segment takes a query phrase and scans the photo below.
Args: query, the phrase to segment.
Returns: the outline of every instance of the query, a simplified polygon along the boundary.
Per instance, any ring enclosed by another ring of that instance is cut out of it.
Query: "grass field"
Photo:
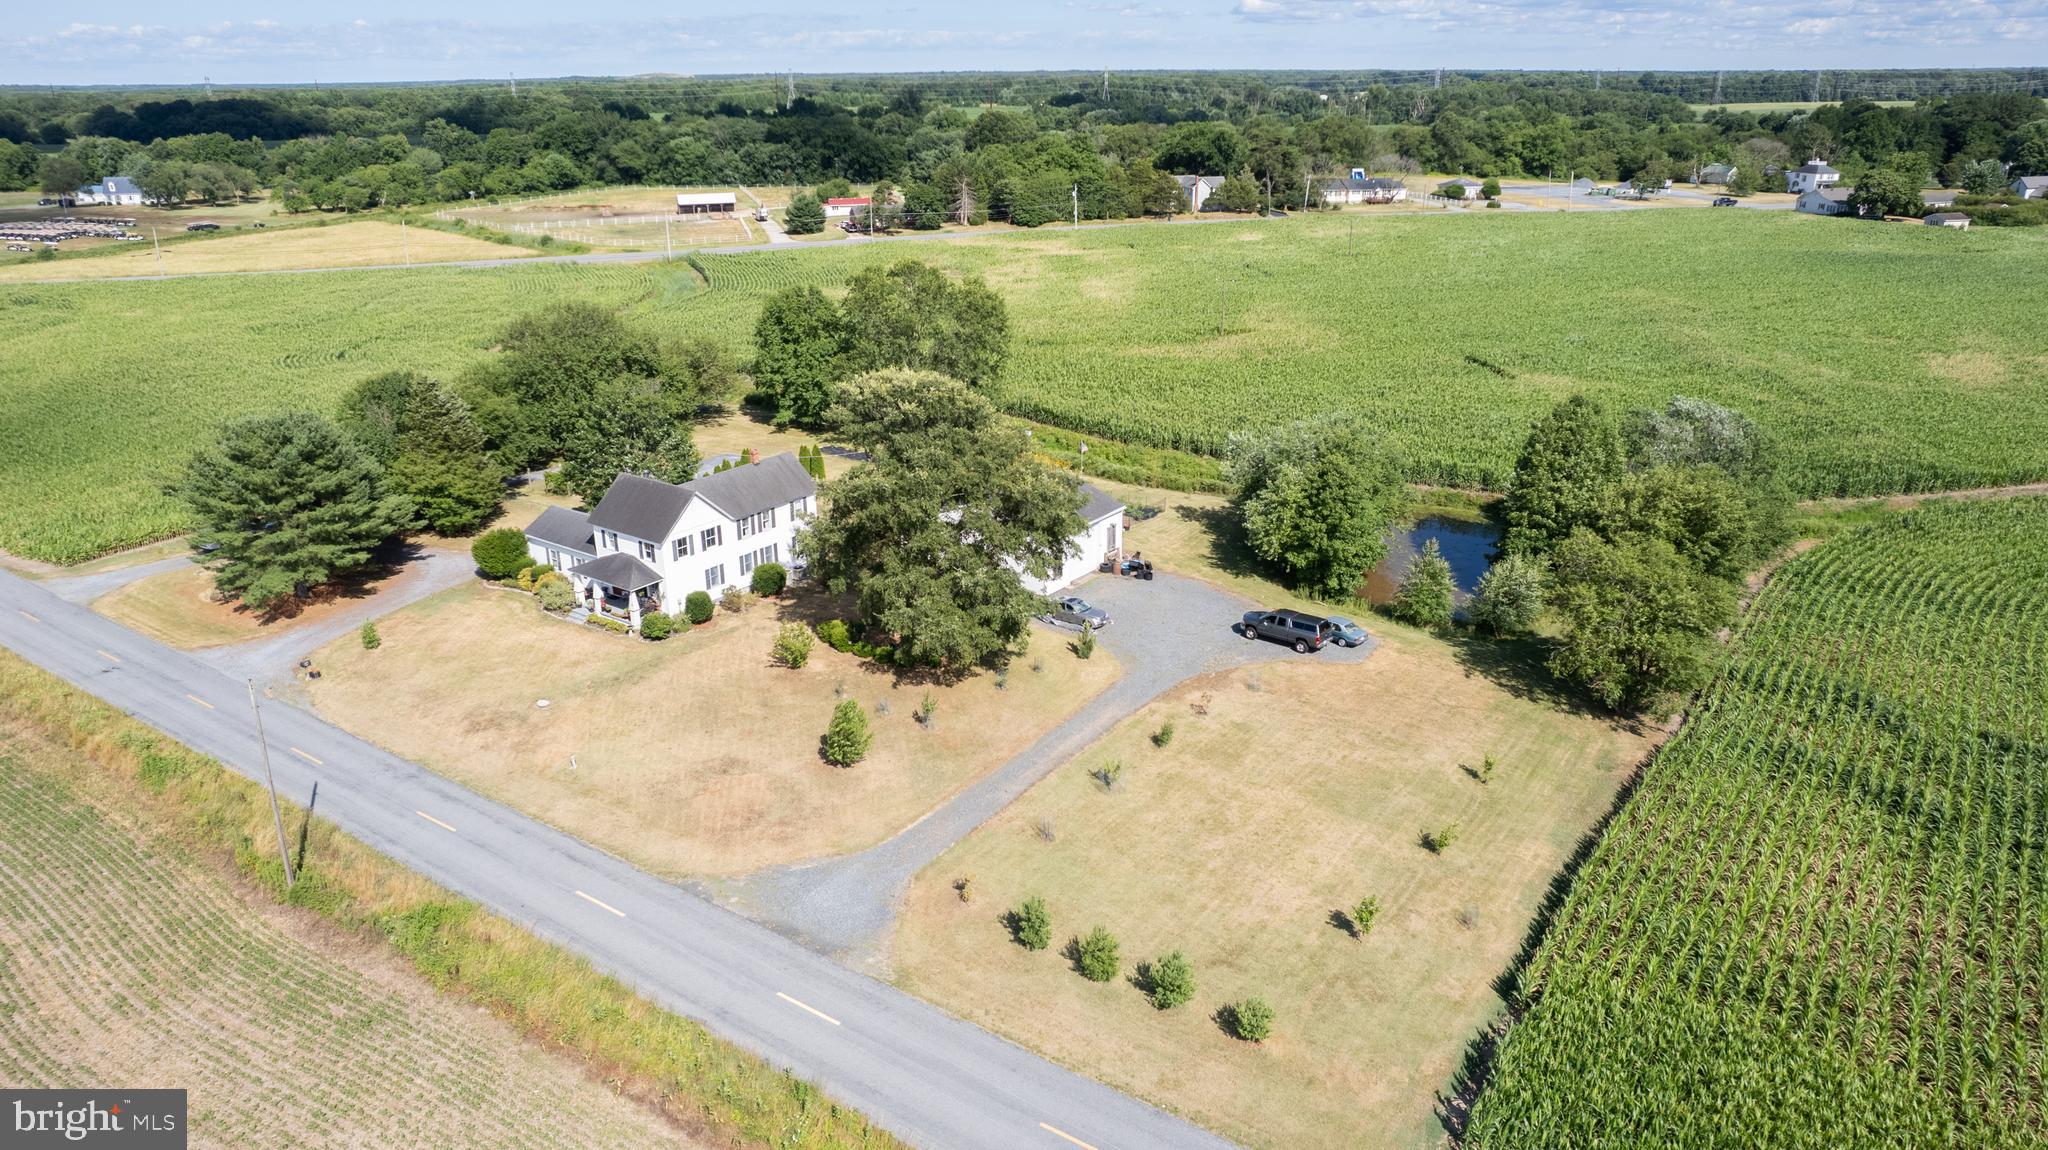
[[[2048,498],[1932,505],[1833,539],[1782,566],[1735,636],[1733,658],[1592,853],[1523,981],[1535,1006],[1502,1043],[1494,1083],[1480,1096],[1466,1145],[1496,1149],[1557,1146],[2012,1147],[2048,1144],[2048,1036],[2043,1027],[2048,948]]]
[[[1472,1035],[1501,1010],[1490,981],[1508,966],[1552,877],[1651,743],[1473,673],[1446,644],[1380,624],[1384,645],[1363,665],[1320,666],[1313,659],[1195,679],[1139,712],[938,860],[913,883],[891,951],[899,982],[920,995],[1066,1064],[1197,1120],[1249,1147],[1296,1150],[1441,1146],[1432,1110]],[[1198,992],[1189,1004],[1161,1013],[1128,981],[1137,963],[1180,948],[1194,966]],[[1083,980],[1058,948],[1100,923],[1122,943],[1123,975],[1106,985]],[[1245,995],[1261,995],[1279,1015],[1274,1039],[1256,1047],[1224,1034],[1214,1012]],[[1054,921],[1054,948],[1033,954],[1012,942],[999,917],[1029,895],[1045,898]],[[1381,900],[1378,921],[1362,941],[1349,933],[1343,911],[1370,894]],[[1460,837],[1439,857],[1419,845],[1419,834],[1457,823]],[[1125,768],[1110,792],[1088,772],[1113,759]],[[1488,753],[1501,764],[1485,786],[1473,776]],[[1163,750],[1149,739],[1168,720],[1176,731]],[[975,900],[963,903],[952,885],[971,876]]]
[[[0,283],[35,281],[385,265],[513,258],[534,253],[526,249],[426,228],[408,228],[382,221],[357,221],[328,226],[280,228],[167,244],[157,253],[148,242],[132,242],[89,258],[18,262],[0,268]]]
[[[733,192],[741,215],[747,215],[758,205],[779,205],[788,202],[786,189],[614,186],[497,203],[464,205],[438,212],[441,217],[463,219],[515,234],[545,235],[607,249],[655,250],[672,241],[677,248],[710,245],[737,245],[767,242],[767,233],[749,219],[694,220],[675,214],[678,193],[712,191]]]
[[[615,307],[669,335],[706,334],[743,349],[763,295],[789,283],[835,284],[867,264],[916,257],[985,276],[1010,304],[1015,353],[997,395],[1012,411],[1098,436],[1214,452],[1232,430],[1254,423],[1354,407],[1383,428],[1414,478],[1467,486],[1501,484],[1530,419],[1578,389],[1627,407],[1691,394],[1740,407],[1785,439],[1790,475],[1803,494],[1879,493],[2017,482],[2048,477],[2048,357],[2038,333],[2048,285],[2034,270],[2048,254],[2048,236],[2024,229],[1921,230],[1767,212],[1632,212],[1310,217],[1280,221],[1063,231],[696,258],[711,286],[684,265],[538,266],[11,288],[0,311],[0,480],[13,497],[0,510],[0,548],[39,558],[72,561],[181,529],[183,514],[158,488],[195,439],[232,414],[291,405],[327,407],[356,379],[399,366],[451,377],[479,358],[508,317],[553,299],[580,298]]]
[[[437,991],[378,948],[296,913],[260,903],[112,794],[88,795],[78,754],[30,725],[0,721],[0,1082],[21,1088],[172,1087],[190,1090],[192,1146],[589,1147],[703,1146],[566,1059],[521,1039],[507,1024]]]
[[[826,604],[802,597],[783,607],[763,602],[661,643],[645,643],[544,617],[530,596],[474,585],[443,593],[378,620],[383,645],[368,652],[352,637],[323,648],[311,699],[322,715],[396,752],[662,874],[725,874],[858,849],[894,833],[1027,745],[1115,679],[1116,663],[1106,652],[1079,661],[1046,632],[1035,635],[1032,655],[1014,665],[1002,690],[988,673],[951,685],[925,685],[818,644],[804,669],[771,664],[769,653],[779,616],[812,618]],[[869,710],[875,745],[864,762],[843,770],[821,762],[817,746],[842,691]],[[938,708],[928,729],[912,717],[928,689]]]

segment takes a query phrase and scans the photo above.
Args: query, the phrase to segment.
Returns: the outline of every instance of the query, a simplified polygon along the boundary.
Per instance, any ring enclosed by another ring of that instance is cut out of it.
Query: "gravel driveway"
[[[1354,650],[1334,646],[1306,657],[1276,643],[1245,640],[1235,626],[1244,612],[1261,606],[1201,581],[1162,573],[1150,582],[1096,575],[1085,580],[1072,591],[1108,612],[1113,624],[1100,633],[1100,643],[1120,660],[1123,676],[1068,720],[891,839],[859,853],[810,863],[766,869],[740,878],[703,883],[704,893],[812,948],[871,971],[885,967],[887,935],[909,880],[940,854],[1145,704],[1192,676],[1273,660],[1364,661],[1377,644],[1370,642]],[[1074,632],[1042,627],[1034,643],[1065,642]]]

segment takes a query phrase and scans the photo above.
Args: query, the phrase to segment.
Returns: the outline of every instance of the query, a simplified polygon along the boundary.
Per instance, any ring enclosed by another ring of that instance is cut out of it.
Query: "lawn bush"
[[[1356,937],[1363,938],[1370,932],[1378,914],[1379,904],[1377,897],[1369,896],[1359,901],[1350,912],[1352,934]]]
[[[736,586],[725,588],[718,601],[718,606],[727,612],[736,614],[742,612],[750,604],[750,598],[747,592]]]
[[[536,584],[535,592],[543,609],[552,612],[561,613],[570,610],[577,604],[574,590],[568,580],[557,574],[542,579]]]
[[[1072,946],[1075,964],[1084,977],[1097,983],[1106,983],[1115,978],[1120,969],[1119,943],[1102,925],[1093,927],[1086,937],[1074,940]]]
[[[765,597],[774,597],[780,595],[788,584],[788,571],[781,563],[769,562],[757,565],[752,572],[750,587],[754,594]]]
[[[1269,1005],[1261,998],[1254,996],[1245,999],[1229,1008],[1229,1017],[1232,1033],[1240,1039],[1255,1043],[1263,1042],[1271,1035],[1274,1013]]]
[[[708,593],[703,591],[692,591],[686,596],[684,613],[689,622],[694,625],[700,625],[709,621],[715,612],[714,604]]]
[[[366,621],[359,630],[360,643],[365,650],[374,650],[381,646],[381,637],[376,626],[373,621]]]
[[[1075,654],[1081,659],[1086,660],[1091,658],[1096,646],[1096,641],[1094,629],[1091,623],[1084,622],[1080,634],[1073,647]]]
[[[624,635],[630,632],[627,622],[597,614],[591,614],[585,621],[587,625],[603,629],[613,634]]]
[[[846,652],[851,649],[853,642],[848,624],[841,619],[828,619],[817,626],[817,634],[827,645],[840,652]]]
[[[1044,950],[1050,943],[1051,923],[1049,913],[1042,898],[1033,896],[1026,899],[1010,917],[1010,924],[1013,935],[1018,944],[1031,951]]]
[[[826,762],[843,767],[855,765],[865,757],[871,747],[872,735],[866,716],[857,701],[849,699],[837,704],[823,741],[822,755]]]
[[[1151,964],[1142,972],[1153,1004],[1157,1010],[1169,1010],[1192,999],[1195,987],[1191,964],[1178,949]]]
[[[775,660],[792,669],[804,667],[813,649],[814,639],[809,629],[799,622],[782,624],[772,645],[772,655]]]
[[[521,569],[532,564],[527,548],[526,537],[520,529],[506,527],[485,532],[472,543],[471,552],[478,569],[485,577],[495,580],[513,579]]]
[[[640,628],[642,638],[652,641],[663,641],[670,637],[674,630],[675,625],[673,617],[661,612],[651,612],[642,616]]]

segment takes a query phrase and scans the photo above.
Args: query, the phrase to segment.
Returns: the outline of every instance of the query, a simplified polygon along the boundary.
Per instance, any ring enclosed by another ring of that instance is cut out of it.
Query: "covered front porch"
[[[662,610],[660,595],[661,575],[636,558],[623,553],[611,553],[575,567],[568,572],[578,598],[594,613],[626,621],[630,629],[638,632],[644,613]]]

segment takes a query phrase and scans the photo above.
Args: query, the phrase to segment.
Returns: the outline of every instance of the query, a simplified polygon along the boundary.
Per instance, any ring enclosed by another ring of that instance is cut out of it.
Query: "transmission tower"
[[[1814,75],[1811,98],[1811,102],[1818,103],[1821,98],[1822,71],[1816,70]]]
[[[1435,71],[1433,88],[1440,90],[1442,85],[1443,71],[1443,67],[1438,67]]]
[[[793,70],[787,74],[786,93],[786,108],[793,107],[795,96]]]
[[[1723,101],[1723,73],[1717,70],[1715,82],[1715,85],[1711,102],[1718,105]]]

